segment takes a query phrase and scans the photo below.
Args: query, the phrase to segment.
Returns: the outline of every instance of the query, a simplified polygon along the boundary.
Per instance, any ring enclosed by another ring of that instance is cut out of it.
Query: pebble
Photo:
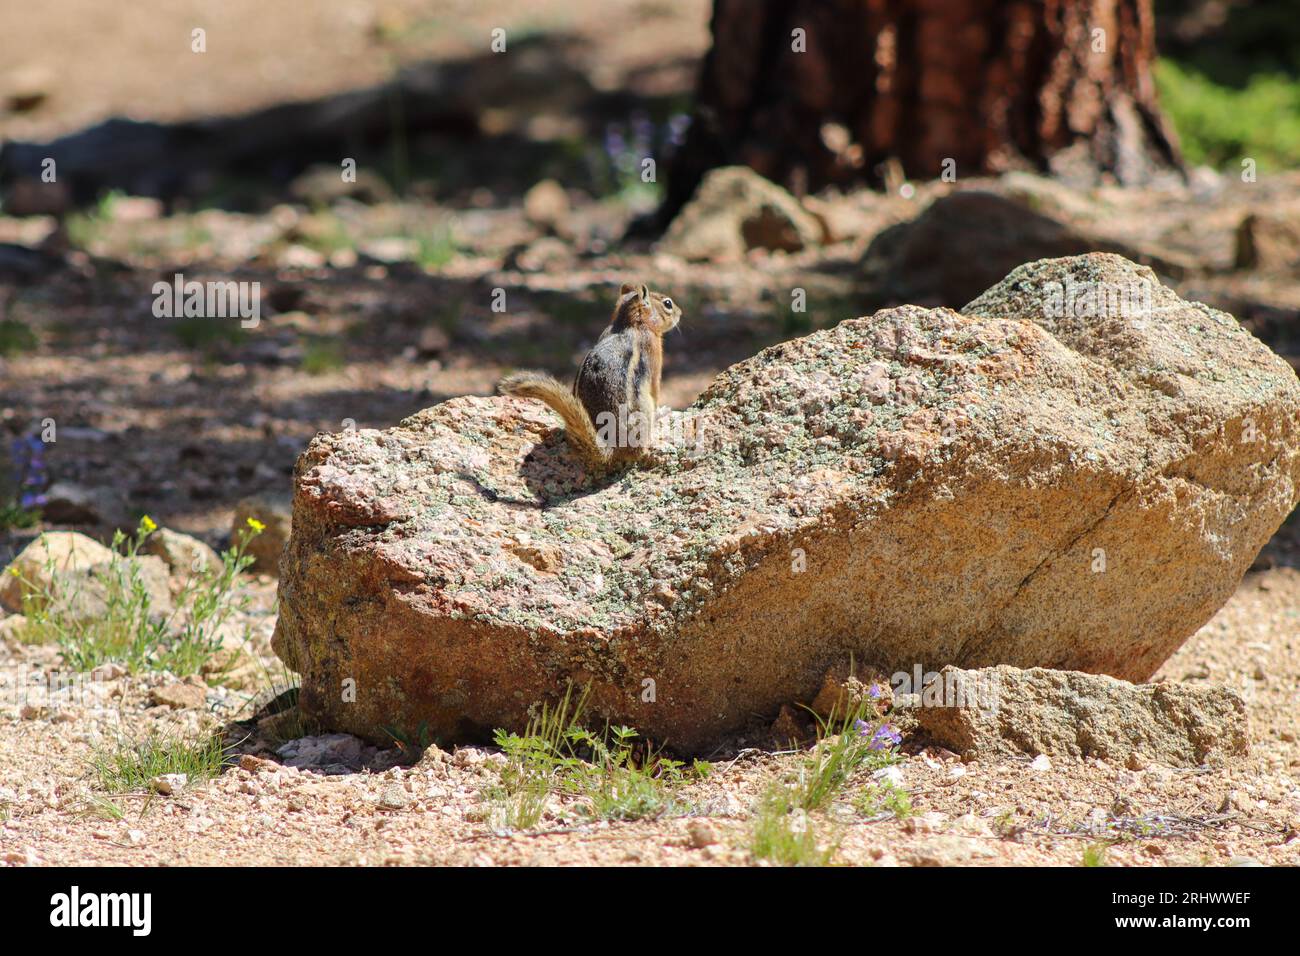
[[[871,778],[877,781],[884,782],[896,787],[901,786],[903,781],[903,770],[897,765],[890,765],[874,771]]]
[[[162,795],[174,795],[184,788],[188,781],[188,776],[182,773],[158,775],[150,780],[150,789]]]
[[[689,821],[687,825],[687,831],[691,847],[695,849],[701,849],[719,842],[719,836],[716,828],[710,821],[696,818]]]

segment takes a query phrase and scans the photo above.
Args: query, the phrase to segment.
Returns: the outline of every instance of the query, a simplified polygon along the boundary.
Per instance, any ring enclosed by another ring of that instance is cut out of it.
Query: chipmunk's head
[[[619,302],[615,312],[614,325],[618,327],[632,326],[645,328],[654,333],[661,336],[677,326],[682,317],[682,311],[673,299],[651,291],[644,285],[625,284],[621,286]]]

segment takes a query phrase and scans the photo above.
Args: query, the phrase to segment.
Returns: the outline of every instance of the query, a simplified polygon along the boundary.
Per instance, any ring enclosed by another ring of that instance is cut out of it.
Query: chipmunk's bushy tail
[[[538,399],[550,407],[563,419],[570,444],[588,466],[603,468],[609,464],[612,456],[600,444],[594,425],[581,401],[552,376],[533,372],[519,372],[503,378],[497,387],[501,393],[514,396]]]

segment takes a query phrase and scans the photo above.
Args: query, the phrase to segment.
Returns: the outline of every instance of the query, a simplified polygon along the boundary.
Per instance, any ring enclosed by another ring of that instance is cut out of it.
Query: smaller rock
[[[164,561],[173,574],[183,577],[217,570],[223,565],[216,551],[204,542],[194,537],[165,528],[159,528],[147,537],[141,551],[159,557]]]
[[[149,781],[150,790],[162,795],[174,795],[180,792],[186,785],[188,781],[188,774],[180,773],[158,775]]]
[[[180,682],[176,682],[152,689],[150,693],[150,699],[156,705],[168,706],[173,709],[199,709],[206,705],[207,686],[195,678]]]
[[[933,811],[909,817],[903,823],[904,831],[910,834],[916,834],[935,833],[943,829],[947,821],[946,815],[937,811]]]
[[[877,770],[872,773],[872,779],[896,787],[901,787],[903,780],[903,770],[897,765],[890,765]]]
[[[687,832],[690,846],[695,849],[701,849],[718,843],[720,839],[716,827],[708,820],[696,818],[689,821],[687,825]]]
[[[101,618],[107,614],[111,602],[125,590],[143,589],[148,596],[147,617],[153,623],[166,620],[172,614],[174,607],[168,570],[162,559],[151,555],[140,555],[131,560],[118,555],[114,563],[99,565],[82,572],[59,572],[53,575],[45,593],[52,599],[47,610],[50,615],[66,622],[80,623]]]
[[[771,727],[772,738],[781,746],[798,746],[814,738],[815,732],[811,721],[805,713],[787,705],[782,705],[778,716]]]
[[[125,527],[129,524],[125,502],[113,489],[98,487],[87,487],[69,482],[55,482],[45,493],[46,500],[41,510],[43,520],[53,524],[92,525],[114,528]]]
[[[0,861],[14,866],[35,866],[43,863],[42,858],[31,847],[23,849],[7,851],[0,855]]]
[[[279,560],[291,531],[291,504],[286,496],[261,495],[245,498],[236,504],[232,526],[232,537],[237,538],[249,534],[251,529],[250,520],[260,526],[260,532],[248,539],[246,553],[255,558],[252,569],[261,573],[277,575]]]
[[[346,734],[326,734],[292,740],[280,747],[277,752],[287,766],[299,768],[322,768],[334,765],[343,765],[359,769],[362,753],[363,743],[359,738]]]
[[[418,356],[427,358],[438,356],[445,352],[451,345],[451,339],[445,329],[435,324],[428,324],[420,331],[416,346]]]
[[[20,113],[31,111],[45,103],[56,83],[56,78],[52,70],[47,67],[32,66],[23,68],[12,73],[4,81],[4,100],[6,108],[11,112]]]
[[[53,572],[82,572],[111,561],[114,553],[98,542],[80,533],[67,531],[46,532],[22,550],[7,567],[0,578],[0,603],[12,611],[21,611],[23,597],[49,590],[53,585]]]
[[[983,837],[992,836],[992,828],[987,821],[971,813],[967,813],[958,817],[954,822],[954,828],[969,836],[978,836]]]
[[[392,264],[413,261],[420,256],[420,245],[418,241],[409,237],[393,236],[374,239],[357,245],[359,253],[384,264]]]
[[[376,173],[365,169],[355,169],[350,177],[345,180],[343,166],[327,164],[312,165],[293,180],[289,186],[290,195],[295,199],[310,206],[327,206],[345,198],[368,204],[387,202],[394,198],[393,192],[386,181]]]
[[[20,644],[23,640],[23,632],[28,620],[23,614],[13,614],[0,619],[0,643],[9,644]]]
[[[537,183],[528,190],[524,197],[524,211],[526,219],[533,225],[545,231],[555,233],[560,232],[570,213],[570,205],[567,193],[559,183],[550,178]]]
[[[315,269],[320,268],[327,262],[324,254],[310,247],[295,243],[287,246],[280,250],[276,256],[276,263],[280,268],[289,269]]]
[[[828,670],[823,679],[823,684],[811,706],[818,715],[828,720],[833,717],[841,720],[853,714],[870,712],[881,713],[889,707],[892,695],[889,686],[885,682],[865,683],[856,675],[850,672],[850,665],[846,662]]]
[[[1236,231],[1236,268],[1300,276],[1300,206],[1287,209],[1253,212],[1244,217]]]
[[[821,225],[791,194],[747,167],[733,166],[715,169],[706,174],[692,199],[677,214],[659,245],[660,251],[690,260],[734,260],[742,257],[748,249],[762,249],[795,252],[819,243],[822,236]]]
[[[572,265],[576,257],[569,243],[562,239],[547,235],[515,251],[507,258],[506,267],[516,269],[523,272],[534,273],[549,271]]]
[[[976,838],[954,835],[943,835],[904,851],[910,858],[910,862],[917,866],[936,866],[940,867],[966,864],[976,859],[991,859],[997,855],[995,850]]]
[[[240,756],[238,764],[240,768],[251,773],[261,773],[274,772],[279,769],[279,765],[274,761],[263,758],[250,754],[244,754]]]
[[[1049,757],[1044,754],[1039,754],[1029,763],[1029,769],[1038,772],[1045,772],[1052,770],[1052,763]]]
[[[396,785],[390,785],[381,792],[379,806],[384,809],[393,810],[399,810],[408,806],[411,801],[411,796],[403,787]]]
[[[129,672],[125,666],[115,662],[110,662],[100,665],[93,669],[90,673],[92,680],[104,682],[116,680],[126,676]]]
[[[459,747],[453,752],[451,761],[454,766],[467,769],[482,765],[486,759],[486,753],[477,747]]]
[[[217,679],[221,685],[234,689],[251,689],[259,684],[262,672],[255,658],[240,647],[230,646],[222,646],[200,665],[199,672],[200,676],[206,679]]]
[[[970,759],[999,755],[1035,755],[1035,764],[1052,756],[1091,757],[1122,765],[1156,763],[1172,766],[1195,766],[1248,752],[1245,703],[1233,689],[1166,682],[1138,685],[1104,675],[1041,668],[1021,669],[1000,665],[970,671],[945,666],[938,679],[944,688],[952,688],[953,705],[921,706],[914,711],[919,727],[934,740]]]

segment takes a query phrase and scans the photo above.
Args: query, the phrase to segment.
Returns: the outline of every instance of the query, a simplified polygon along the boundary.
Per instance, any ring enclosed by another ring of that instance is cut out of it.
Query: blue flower
[[[47,484],[47,476],[44,458],[45,444],[38,436],[19,436],[10,443],[11,457],[14,469],[14,483],[18,492],[18,503],[21,508],[27,510],[44,505],[48,498],[41,492]]]
[[[611,162],[617,162],[627,147],[623,136],[615,125],[609,124],[606,128],[604,140],[604,148]]]
[[[876,730],[869,747],[874,750],[883,750],[900,744],[902,739],[901,734],[888,723],[882,723]]]
[[[670,144],[674,146],[679,146],[684,142],[686,133],[690,125],[691,119],[689,115],[685,113],[679,113],[671,117],[668,122],[669,140]]]

